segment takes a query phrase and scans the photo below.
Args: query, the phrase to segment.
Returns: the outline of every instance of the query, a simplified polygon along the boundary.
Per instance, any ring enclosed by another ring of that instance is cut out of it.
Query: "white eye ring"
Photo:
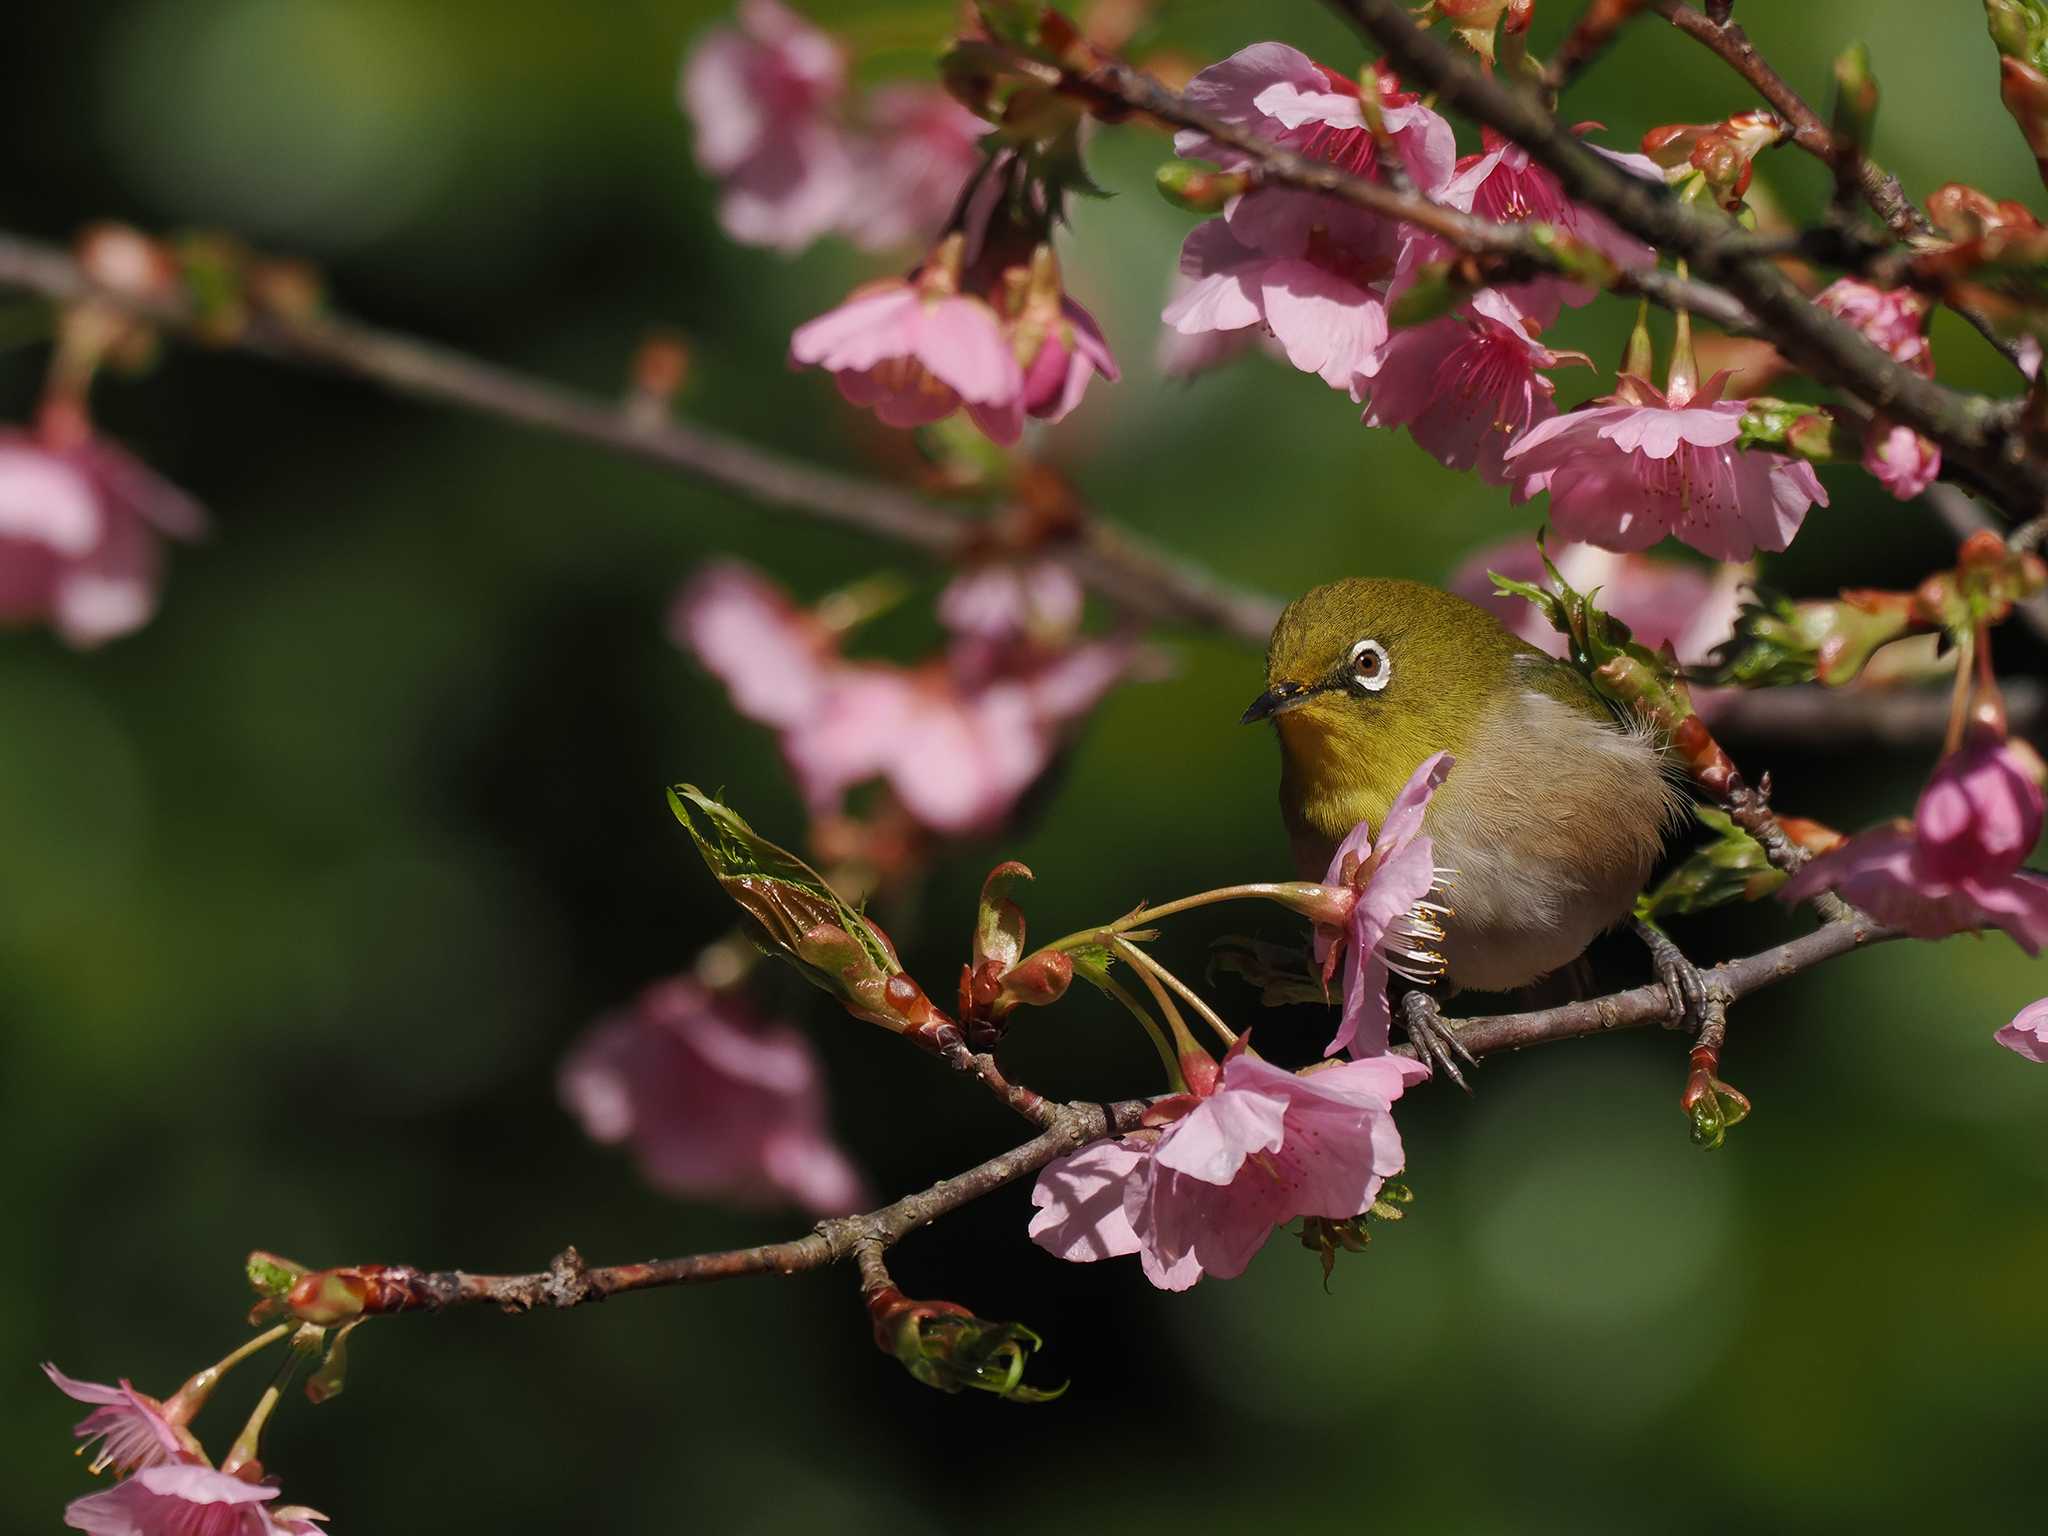
[[[1351,649],[1347,662],[1349,681],[1358,688],[1374,693],[1384,690],[1391,680],[1391,662],[1385,647],[1375,640],[1362,638]]]

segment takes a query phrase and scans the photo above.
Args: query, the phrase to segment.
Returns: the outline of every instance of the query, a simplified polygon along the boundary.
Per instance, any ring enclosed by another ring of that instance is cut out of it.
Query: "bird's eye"
[[[1355,687],[1366,692],[1379,692],[1387,686],[1391,678],[1391,663],[1385,648],[1377,640],[1361,639],[1351,648],[1348,660],[1349,681]]]

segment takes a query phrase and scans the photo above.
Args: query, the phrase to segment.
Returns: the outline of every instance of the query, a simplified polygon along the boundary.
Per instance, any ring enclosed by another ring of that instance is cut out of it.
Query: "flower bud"
[[[1858,40],[1838,55],[1834,63],[1836,91],[1831,130],[1839,150],[1860,157],[1870,140],[1879,97],[1867,46]]]
[[[1025,1385],[1021,1379],[1032,1353],[1044,1345],[1041,1337],[1022,1324],[990,1322],[949,1301],[912,1301],[892,1284],[870,1291],[867,1301],[877,1347],[896,1358],[916,1380],[950,1394],[970,1388],[990,1392],[1008,1401],[1032,1403],[1054,1400],[1066,1390],[1066,1383],[1051,1391]]]
[[[1155,186],[1165,200],[1177,207],[1195,213],[1213,213],[1219,211],[1232,199],[1242,194],[1249,187],[1249,176],[1241,171],[1227,172],[1200,164],[1176,160],[1161,165],[1155,175]]]
[[[955,1030],[903,969],[887,933],[844,901],[805,861],[758,835],[736,812],[690,785],[677,785],[668,792],[671,808],[690,834],[711,873],[749,919],[753,938],[767,951],[791,963],[807,981],[834,997],[851,1014],[934,1048]]]
[[[346,1270],[327,1270],[307,1274],[294,1283],[286,1298],[290,1312],[302,1321],[324,1326],[360,1317],[366,1308],[370,1288],[362,1275]]]

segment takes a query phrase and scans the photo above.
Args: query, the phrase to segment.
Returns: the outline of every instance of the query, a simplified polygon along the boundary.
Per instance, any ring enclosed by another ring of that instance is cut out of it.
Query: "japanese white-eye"
[[[1435,751],[1453,753],[1456,766],[1430,801],[1424,820],[1444,886],[1432,899],[1448,911],[1429,914],[1443,930],[1440,974],[1454,988],[1496,991],[1520,987],[1576,960],[1595,936],[1628,916],[1669,832],[1685,816],[1685,797],[1666,775],[1661,747],[1650,731],[1622,722],[1576,670],[1513,635],[1490,612],[1448,593],[1411,581],[1349,579],[1316,588],[1285,608],[1268,644],[1266,691],[1245,711],[1243,722],[1273,721],[1284,758],[1279,796],[1299,872],[1320,880],[1337,845],[1362,819],[1377,830],[1409,775]]]

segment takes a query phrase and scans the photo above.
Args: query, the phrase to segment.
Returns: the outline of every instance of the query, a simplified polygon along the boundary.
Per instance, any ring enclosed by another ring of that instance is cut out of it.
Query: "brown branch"
[[[1791,128],[1790,142],[1814,156],[1833,171],[1852,169],[1862,196],[1900,241],[1933,235],[1933,230],[1922,212],[1904,192],[1898,180],[1865,156],[1857,156],[1850,168],[1829,127],[1751,43],[1740,25],[1716,19],[1681,0],[1647,0],[1648,6],[1680,32],[1698,41],[1726,62]]]
[[[1776,264],[1729,244],[1738,226],[1682,205],[1665,188],[1635,178],[1589,151],[1531,95],[1483,72],[1417,25],[1401,0],[1327,0],[1378,44],[1398,70],[1457,109],[1509,136],[1558,176],[1567,194],[1592,206],[1665,253],[1686,258],[1695,272],[1722,285],[1746,307],[1779,350],[1799,368],[1932,439],[1996,497],[2017,522],[2048,506],[2048,464],[2028,452],[2013,430],[2015,404],[1942,386],[1902,365],[1847,324],[1813,304]]]
[[[149,298],[97,286],[67,251],[0,232],[0,287],[32,292],[61,305],[92,300],[200,342],[356,377],[405,395],[570,439],[740,494],[754,501],[898,543],[942,562],[970,554],[987,529],[949,507],[890,485],[809,466],[710,430],[673,420],[645,419],[610,402],[404,335],[330,315],[297,322],[257,312],[225,342],[205,329],[201,315],[183,298]],[[1148,619],[1178,622],[1264,644],[1281,605],[1168,554],[1115,524],[1092,522],[1063,553],[1077,575],[1115,602]]]
[[[1031,1173],[1089,1142],[1136,1129],[1151,1101],[1125,1100],[1109,1104],[1067,1103],[1051,1108],[1048,1127],[1039,1135],[954,1177],[868,1213],[829,1219],[801,1238],[749,1248],[594,1268],[571,1246],[540,1272],[511,1275],[475,1274],[460,1270],[428,1272],[404,1266],[361,1266],[308,1277],[346,1276],[362,1300],[363,1313],[392,1313],[489,1303],[511,1312],[568,1308],[634,1291],[760,1275],[788,1275],[823,1268],[866,1254],[875,1256],[926,1225]],[[1608,996],[1530,1012],[1447,1021],[1474,1058],[1629,1028],[1681,1023],[1683,1005],[1661,981]],[[1717,965],[1701,973],[1708,997],[1721,1007],[1854,950],[1902,936],[1856,916],[1825,926],[1761,953]]]
[[[1852,184],[1897,240],[1917,248],[1943,245],[1925,216],[1897,181],[1864,153],[1844,152],[1820,117],[1749,41],[1743,29],[1729,21],[1727,9],[1701,11],[1678,0],[1648,0],[1649,5],[1678,31],[1699,42],[1730,65],[1793,129],[1788,141],[1814,155],[1836,176],[1839,184]],[[2017,342],[2001,334],[1991,318],[1977,307],[1944,294],[1941,301],[1975,328],[1996,349],[2024,373],[2021,350]],[[1827,233],[1810,232],[1831,261],[1860,270],[1877,252],[1840,240],[1830,242]]]
[[[1543,85],[1553,98],[1569,86],[1614,40],[1623,26],[1644,8],[1645,0],[1588,0],[1586,6],[1549,61],[1543,73]]]
[[[1746,690],[1714,702],[1710,719],[1715,735],[1732,739],[1791,739],[1819,751],[1871,744],[1899,747],[1938,745],[1947,731],[1952,702],[1945,691],[1913,687],[1861,687],[1830,689],[1816,684]],[[2000,683],[2012,731],[2032,738],[2048,727],[2048,691],[2031,679],[2017,678]]]
[[[1494,260],[1498,265],[1487,274],[1494,283],[1561,270],[1553,253],[1533,238],[1527,226],[1496,223],[1341,169],[1330,162],[1307,157],[1199,108],[1146,73],[1116,60],[1105,60],[1085,76],[1064,77],[1071,86],[1178,127],[1195,130],[1250,157],[1256,182],[1323,194],[1436,234],[1466,253]],[[1653,268],[1619,272],[1611,288],[1617,293],[1642,296],[1668,308],[1682,308],[1733,333],[1753,332],[1755,320],[1737,300],[1710,284]]]

